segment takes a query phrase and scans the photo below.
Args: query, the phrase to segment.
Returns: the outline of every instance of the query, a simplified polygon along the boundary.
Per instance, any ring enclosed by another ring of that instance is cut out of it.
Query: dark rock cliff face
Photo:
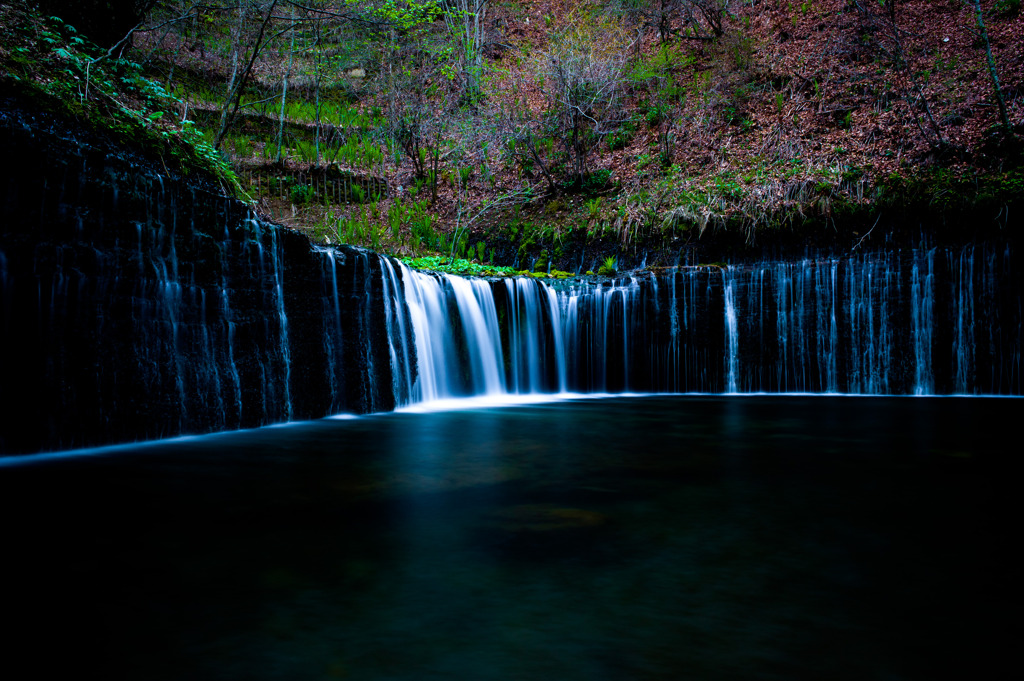
[[[0,225],[0,339],[2,412],[0,416],[0,453],[85,446],[260,425],[342,411],[359,412],[392,408],[394,397],[376,386],[389,384],[388,348],[382,313],[379,257],[353,249],[340,249],[327,258],[300,235],[261,221],[243,204],[222,196],[213,187],[166,174],[157,162],[117,149],[44,115],[6,110],[0,124],[7,160],[0,171],[2,218]]]
[[[726,266],[678,267],[548,284],[529,278],[483,281],[413,271],[380,255],[353,248],[316,248],[303,236],[259,219],[250,209],[202,180],[170,175],[159,159],[145,158],[47,115],[0,106],[0,137],[9,155],[0,175],[0,455],[75,448],[263,425],[335,414],[393,410],[397,404],[464,396],[548,392],[792,392],[882,394],[1021,394],[1022,289],[1014,239],[950,238],[939,230],[868,251],[807,246],[802,254],[752,253]]]

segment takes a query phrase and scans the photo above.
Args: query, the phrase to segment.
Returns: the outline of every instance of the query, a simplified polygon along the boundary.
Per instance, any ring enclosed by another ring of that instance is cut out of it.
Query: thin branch
[[[881,214],[880,213],[875,223],[870,230],[861,237],[855,245],[851,248],[851,252],[856,251],[862,244],[870,235],[878,224],[881,218]]]

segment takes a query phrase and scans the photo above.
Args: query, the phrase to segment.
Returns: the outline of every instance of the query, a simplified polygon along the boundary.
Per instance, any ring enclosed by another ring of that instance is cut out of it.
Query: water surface
[[[41,678],[95,671],[110,679],[931,679],[953,675],[989,678],[1008,656],[1010,594],[1010,463],[1015,446],[1005,440],[1022,415],[1021,400],[976,398],[742,397],[657,396],[336,419],[131,447],[0,470],[0,501],[5,527],[3,568],[8,636],[4,667],[26,659]]]

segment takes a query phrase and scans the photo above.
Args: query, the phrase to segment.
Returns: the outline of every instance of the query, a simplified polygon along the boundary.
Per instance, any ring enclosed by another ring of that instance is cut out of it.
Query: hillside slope
[[[611,0],[581,6],[556,0],[425,3],[238,1],[217,3],[156,2],[145,26],[120,48],[171,95],[168,113],[192,125],[231,162],[243,189],[265,214],[327,242],[357,243],[408,257],[434,252],[527,269],[587,269],[607,259],[619,267],[677,259],[683,247],[715,240],[733,254],[752,244],[827,239],[849,248],[896,228],[904,215],[944,221],[951,230],[974,224],[1006,226],[1024,194],[1021,136],[1024,132],[1024,22],[1018,0],[982,1],[983,35],[973,2],[822,0],[797,5],[778,1],[666,0],[658,4]],[[14,46],[0,51],[7,74],[30,80],[61,77],[27,63]],[[36,34],[37,53],[68,48],[46,42]],[[997,98],[987,54],[1001,83]]]

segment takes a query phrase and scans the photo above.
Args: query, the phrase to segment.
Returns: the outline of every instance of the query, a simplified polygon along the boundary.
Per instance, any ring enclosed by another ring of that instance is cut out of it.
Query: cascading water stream
[[[245,427],[343,413],[361,413],[467,397],[571,393],[710,393],[1021,394],[1021,288],[1010,246],[926,247],[743,265],[680,267],[598,281],[583,278],[551,283],[526,277],[491,281],[415,271],[394,260],[352,247],[312,247],[301,235],[264,223],[241,205],[161,178],[136,177],[127,172],[107,180],[107,207],[121,218],[107,220],[60,204],[42,216],[37,208],[49,199],[29,195],[12,209],[42,221],[41,233],[0,243],[0,334],[5,356],[19,359],[0,374],[0,393],[20,397],[1,417],[0,451],[32,451]]]
[[[404,404],[411,394],[413,383],[413,368],[415,360],[404,308],[400,303],[398,278],[390,260],[386,258],[379,258],[382,273],[383,297],[385,312],[385,323],[388,334],[388,347],[392,373],[392,388],[397,405]]]
[[[457,361],[454,355],[454,345],[448,319],[446,299],[439,278],[411,270],[403,264],[399,263],[404,288],[405,302],[408,308],[414,337],[415,356],[417,360],[417,378],[405,400],[399,400],[404,404],[412,402],[431,402],[452,397],[453,393],[449,385],[446,367],[456,365]]]
[[[801,392],[883,394],[983,393],[1020,391],[1019,371],[1001,372],[993,360],[1007,352],[1011,367],[1019,363],[1020,321],[990,337],[988,347],[978,347],[973,336],[975,304],[997,305],[997,276],[975,274],[976,260],[990,270],[998,259],[989,254],[979,259],[972,248],[948,258],[949,294],[937,288],[936,248],[902,256],[886,253],[763,264],[749,267],[692,267],[599,283],[580,280],[557,287],[523,277],[492,282],[416,272],[399,264],[402,295],[411,320],[410,329],[396,332],[411,349],[391,355],[417,364],[415,385],[395,401],[403,404],[462,396],[568,392]],[[979,361],[991,368],[992,377],[979,375],[973,364]],[[937,344],[949,334],[952,352],[938,352]],[[978,297],[972,286],[984,281],[985,293]],[[939,316],[940,304],[951,311],[949,316]],[[388,290],[399,290],[393,276]]]
[[[503,370],[496,311],[493,296],[487,283],[480,280],[471,280],[446,275],[447,283],[453,292],[462,326],[467,359],[470,365],[470,387],[472,395],[495,395],[507,393]]]
[[[732,278],[728,276],[728,269],[722,274],[725,279],[724,288],[726,336],[727,342],[727,379],[726,392],[733,393],[738,392],[739,336],[734,290],[735,284]]]
[[[970,378],[974,372],[973,359],[971,350],[975,345],[974,331],[975,327],[974,298],[974,261],[973,254],[966,248],[960,252],[957,262],[956,332],[953,344],[956,361],[956,390],[966,393]]]
[[[932,369],[932,339],[934,294],[933,289],[933,272],[934,250],[930,250],[924,259],[915,251],[912,269],[912,290],[911,294],[912,308],[911,319],[915,361],[915,377],[914,394],[919,395],[927,395],[933,392]]]

